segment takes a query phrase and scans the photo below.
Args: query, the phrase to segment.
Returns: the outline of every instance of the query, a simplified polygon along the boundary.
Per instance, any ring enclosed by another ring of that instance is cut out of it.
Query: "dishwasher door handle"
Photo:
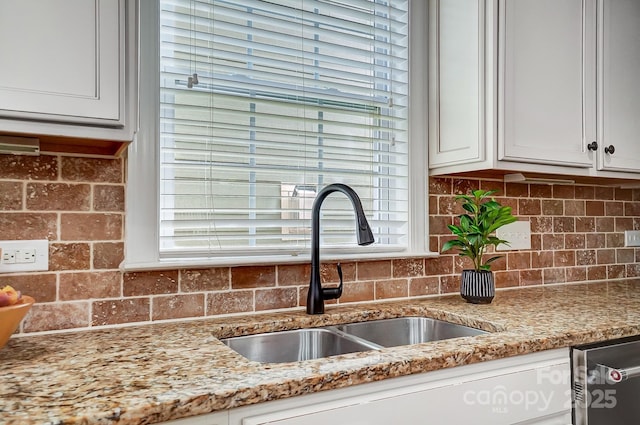
[[[615,384],[626,380],[640,376],[640,366],[635,366],[627,368],[615,368],[611,367],[601,364],[597,364],[596,369],[599,375],[605,379],[607,383],[611,384]]]

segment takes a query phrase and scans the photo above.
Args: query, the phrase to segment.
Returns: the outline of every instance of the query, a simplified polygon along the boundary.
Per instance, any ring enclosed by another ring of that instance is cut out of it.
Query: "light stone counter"
[[[310,316],[301,311],[198,320],[111,329],[14,338],[0,352],[0,424],[148,424],[367,382],[544,350],[640,334],[640,279],[596,283],[563,285],[499,291],[491,305],[469,305],[457,295],[347,306],[327,307],[326,315]],[[262,332],[396,317],[404,315],[433,317],[488,330],[489,334],[339,356],[296,363],[262,364],[248,361],[221,343],[217,338]]]

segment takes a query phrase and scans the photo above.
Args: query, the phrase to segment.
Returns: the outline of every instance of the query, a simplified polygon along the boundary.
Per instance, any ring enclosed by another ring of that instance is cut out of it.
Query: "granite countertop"
[[[640,334],[640,279],[539,287],[499,291],[491,305],[468,305],[458,295],[346,306],[328,307],[325,315],[310,316],[301,311],[219,318],[14,338],[0,351],[0,424],[147,424],[372,381],[550,349]],[[404,315],[433,317],[492,331],[482,335],[344,355],[296,363],[262,364],[248,361],[221,343],[218,338],[262,332],[395,317]]]

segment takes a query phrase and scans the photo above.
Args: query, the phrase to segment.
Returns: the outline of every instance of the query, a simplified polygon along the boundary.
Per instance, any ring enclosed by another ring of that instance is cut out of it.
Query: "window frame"
[[[139,34],[139,127],[132,143],[128,148],[126,197],[125,258],[120,268],[128,271],[172,268],[297,263],[310,262],[310,254],[292,256],[288,252],[282,255],[230,256],[161,259],[159,253],[159,161],[158,126],[160,109],[159,82],[159,72],[151,72],[159,69],[159,2],[146,1],[140,3]],[[409,79],[410,83],[409,104],[409,219],[408,248],[401,251],[360,253],[357,246],[349,253],[322,252],[323,260],[353,260],[425,257],[438,255],[429,251],[428,216],[428,172],[427,77],[427,2],[420,0],[409,0]]]

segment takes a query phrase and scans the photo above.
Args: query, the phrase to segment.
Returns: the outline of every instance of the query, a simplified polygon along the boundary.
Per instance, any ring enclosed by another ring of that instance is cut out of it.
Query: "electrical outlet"
[[[12,264],[16,262],[15,255],[15,250],[4,250],[1,259],[2,263],[7,264]]]
[[[625,246],[628,247],[640,247],[640,231],[636,231],[626,230],[625,233]]]
[[[0,273],[32,271],[44,271],[48,270],[49,266],[48,262],[49,246],[48,240],[17,240],[13,241],[0,241]]]
[[[16,263],[35,263],[36,261],[36,249],[34,248],[26,248],[24,249],[16,250],[15,254],[16,258]]]
[[[503,251],[525,249],[531,249],[531,237],[530,222],[528,221],[517,221],[506,225],[496,230],[496,236],[500,239],[508,241],[510,245],[501,244],[497,246],[496,251]]]

